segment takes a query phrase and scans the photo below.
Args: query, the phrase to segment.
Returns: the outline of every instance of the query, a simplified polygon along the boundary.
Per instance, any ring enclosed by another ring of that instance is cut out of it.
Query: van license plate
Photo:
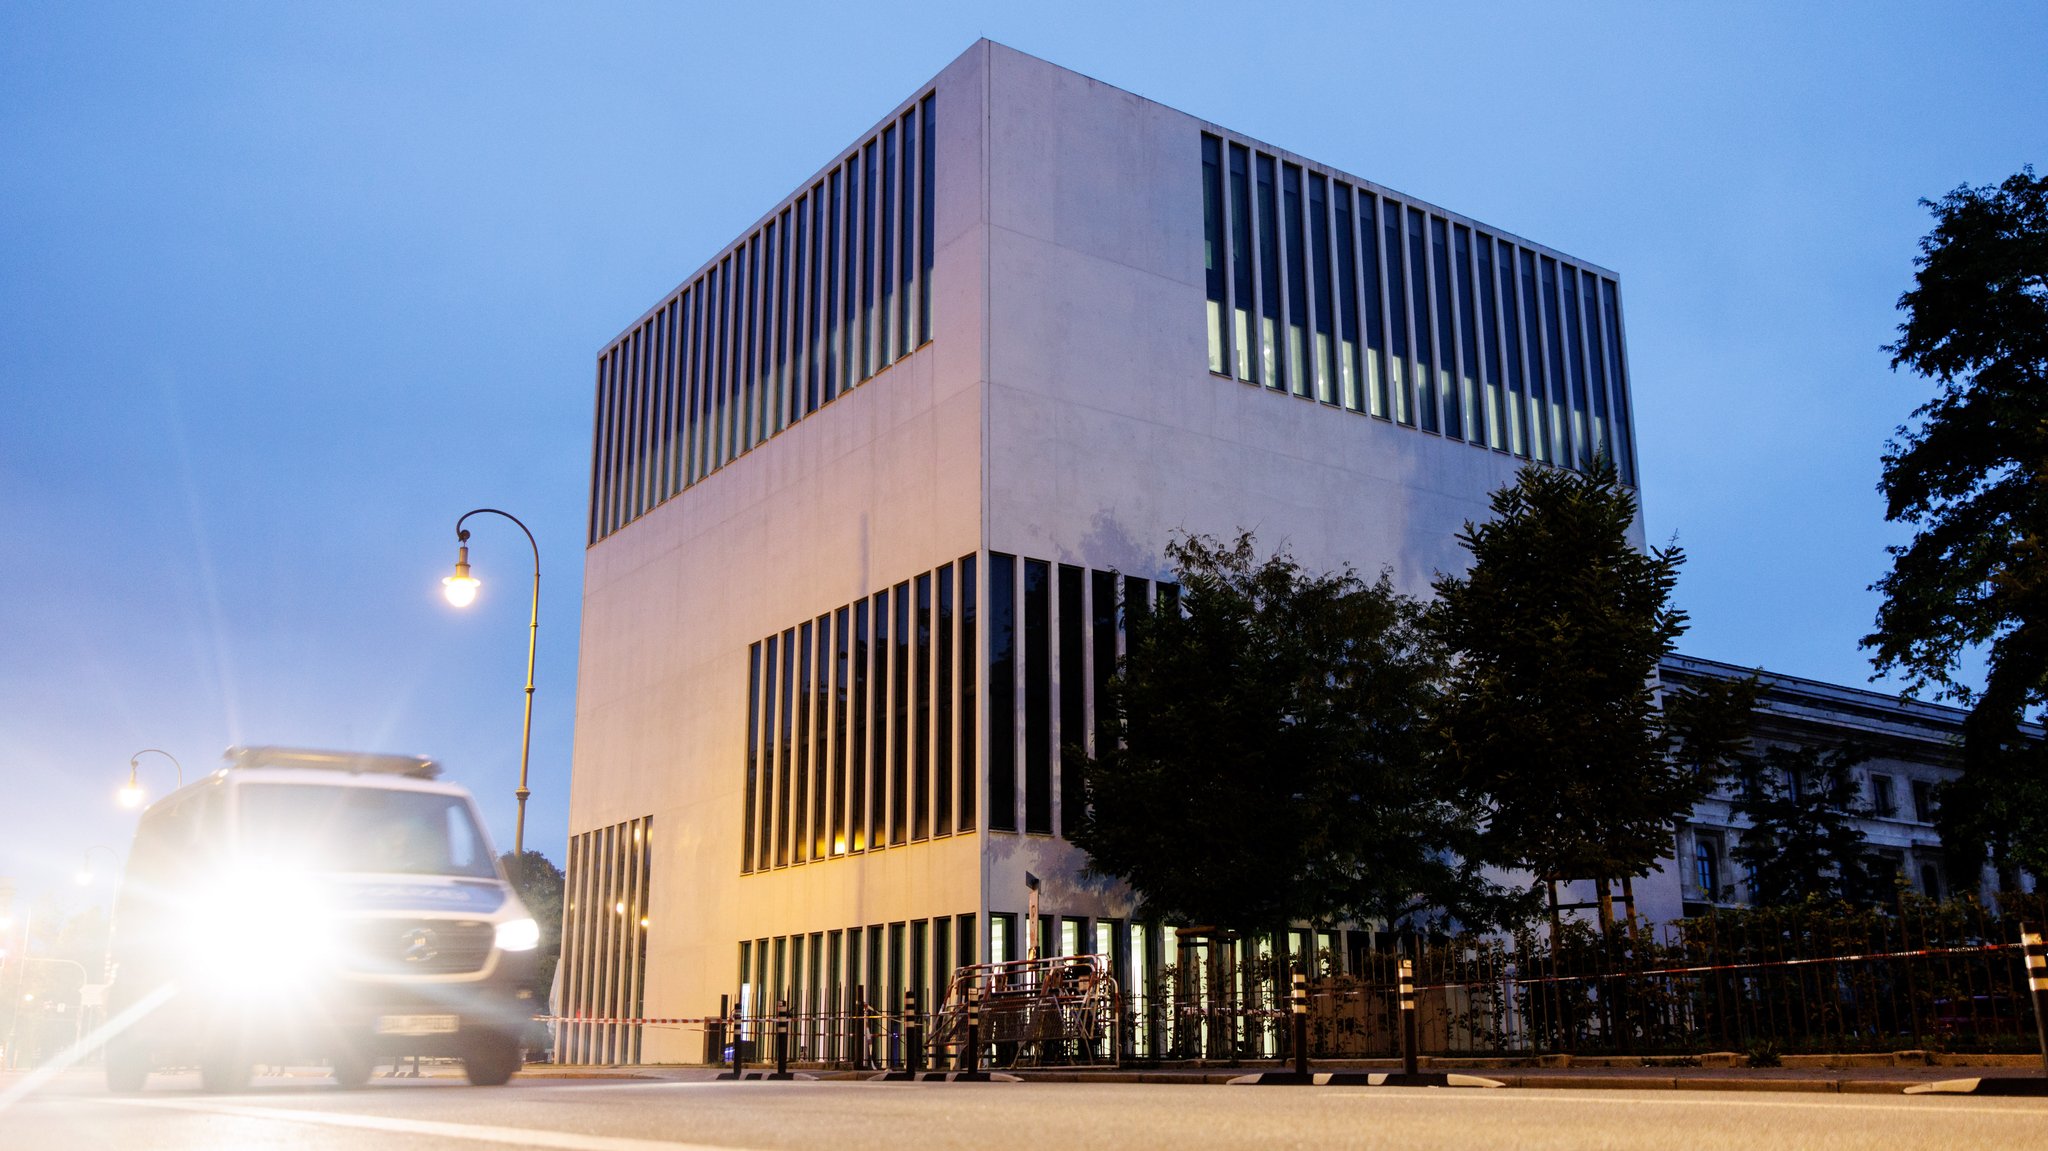
[[[381,1035],[412,1036],[451,1034],[459,1032],[460,1016],[451,1014],[404,1014],[379,1016],[376,1027],[376,1033]]]

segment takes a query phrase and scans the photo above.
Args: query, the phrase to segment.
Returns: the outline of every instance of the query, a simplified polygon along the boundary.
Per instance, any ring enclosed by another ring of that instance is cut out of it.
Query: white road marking
[[[588,1134],[540,1129],[471,1124],[183,1100],[180,1099],[106,1099],[108,1103],[319,1126],[425,1136],[560,1151],[744,1151],[748,1149],[728,1146]]]
[[[1959,1098],[1951,1095],[1939,1103],[1866,1103],[1835,1093],[1818,1093],[1815,1099],[1755,1098],[1756,1092],[1747,1090],[1678,1091],[1666,1088],[1634,1089],[1643,1094],[1620,1097],[1617,1093],[1631,1089],[1624,1087],[1593,1089],[1548,1089],[1532,1087],[1518,1090],[1495,1091],[1412,1088],[1339,1088],[1323,1091],[1318,1095],[1355,1100],[1388,1099],[1397,1090],[1400,1098],[1421,1099],[1424,1092],[1443,1101],[1500,1103],[1541,1102],[1581,1105],[1587,1103],[1614,1105],[1777,1108],[1827,1108],[1933,1116],[1954,1114],[2029,1115],[2041,1113],[2039,1108],[2029,1106],[2021,1099],[2011,1100],[2016,1106],[1959,1105],[1945,1101]],[[1941,1097],[1916,1095],[1916,1099],[1929,1100]]]

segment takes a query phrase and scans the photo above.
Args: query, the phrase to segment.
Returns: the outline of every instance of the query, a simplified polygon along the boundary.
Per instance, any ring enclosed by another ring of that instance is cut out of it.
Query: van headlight
[[[538,945],[540,938],[539,926],[533,918],[521,918],[500,923],[495,926],[495,947],[505,951],[525,951],[533,949]]]

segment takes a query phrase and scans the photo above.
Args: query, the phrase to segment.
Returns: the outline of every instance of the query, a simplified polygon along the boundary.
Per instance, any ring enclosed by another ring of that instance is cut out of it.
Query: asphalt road
[[[108,1096],[92,1072],[66,1073],[0,1112],[0,1149],[7,1151],[359,1151],[468,1151],[496,1147],[550,1148],[559,1151],[695,1151],[699,1149],[979,1148],[1043,1150],[1076,1147],[1244,1150],[1248,1148],[1655,1148],[1659,1151],[1785,1148],[2048,1148],[2048,1100],[1653,1091],[1300,1088],[1099,1084],[880,1084],[833,1082],[761,1083],[520,1079],[505,1087],[478,1089],[448,1079],[384,1080],[352,1093],[309,1079],[262,1079],[245,1095],[198,1094],[196,1079],[157,1075],[148,1094]]]

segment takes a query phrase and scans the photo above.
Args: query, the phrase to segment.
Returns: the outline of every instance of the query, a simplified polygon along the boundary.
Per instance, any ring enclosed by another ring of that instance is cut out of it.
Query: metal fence
[[[1127,1034],[1157,1039],[1151,1055],[1164,1060],[1237,1060],[1288,1056],[1287,989],[1297,966],[1311,973],[1310,1055],[1319,1058],[1386,1058],[1402,1052],[1394,994],[1398,959],[1414,959],[1420,1054],[1508,1056],[1559,1053],[1646,1055],[1727,1051],[1756,1054],[1917,1049],[2028,1052],[2035,1048],[2034,1018],[2020,959],[2018,901],[2003,916],[1966,902],[1911,901],[1885,912],[1823,907],[1736,911],[1661,926],[1623,925],[1609,935],[1581,922],[1499,938],[1417,938],[1382,935],[1350,954],[1284,955],[1264,940],[1212,940],[1125,1008]]]

